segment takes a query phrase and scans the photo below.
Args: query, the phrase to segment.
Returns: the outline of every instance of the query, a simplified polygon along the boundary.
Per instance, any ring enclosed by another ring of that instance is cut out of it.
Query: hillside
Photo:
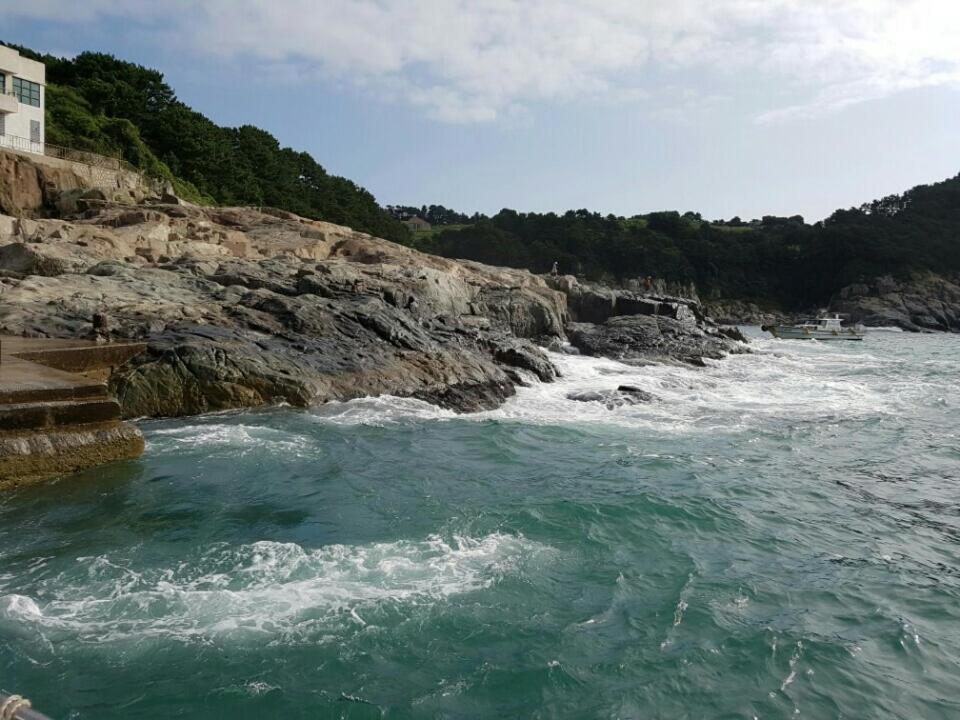
[[[349,180],[329,174],[307,153],[281,147],[277,139],[264,130],[248,125],[237,128],[220,127],[179,100],[160,72],[99,53],[84,52],[72,59],[43,55],[19,46],[10,45],[28,57],[44,62],[47,68],[47,142],[100,153],[122,152],[124,159],[151,174],[168,179],[185,198],[206,204],[272,206],[310,218],[339,223],[395,241],[408,242],[410,233],[381,208],[370,193]]]
[[[562,273],[582,274],[591,279],[618,279],[651,276],[679,283],[694,283],[703,297],[743,298],[790,310],[826,304],[843,287],[885,275],[903,279],[916,272],[932,271],[947,274],[960,272],[960,175],[942,182],[916,187],[900,195],[893,195],[847,210],[839,210],[822,222],[807,225],[800,216],[763,218],[746,223],[738,219],[709,222],[694,213],[660,212],[625,218],[579,210],[561,214],[520,213],[507,209],[460,229],[446,230],[415,240],[418,249],[442,255],[547,272],[556,260]]]
[[[309,154],[284,147],[268,132],[249,125],[236,128],[221,127],[179,101],[161,73],[99,53],[84,53],[72,59],[42,55],[18,46],[19,51],[47,65],[47,142],[104,153],[122,152],[125,159],[149,173],[170,180],[180,195],[200,204],[272,206],[306,217],[345,225],[437,255],[545,272],[557,261],[560,271],[592,279],[614,280],[649,276],[685,285],[693,282],[704,299],[731,298],[748,300],[770,308],[796,310],[825,305],[845,287],[887,275],[906,281],[913,273],[930,271],[950,275],[960,270],[960,176],[836,212],[825,221],[810,225],[799,216],[708,222],[697,213],[659,212],[625,218],[583,210],[540,214],[505,209],[491,217],[461,213],[439,205],[380,207],[371,194],[348,179],[330,175]],[[396,218],[420,215],[434,226],[431,231],[414,235]]]

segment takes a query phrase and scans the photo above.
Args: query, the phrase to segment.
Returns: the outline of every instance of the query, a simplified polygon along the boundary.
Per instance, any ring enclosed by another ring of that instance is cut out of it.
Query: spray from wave
[[[370,398],[326,405],[314,412],[316,422],[340,425],[376,425],[420,421],[470,420],[477,421],[509,421],[548,425],[595,424],[633,427],[661,432],[698,432],[713,428],[759,427],[780,417],[798,420],[822,420],[853,419],[896,412],[897,401],[912,389],[898,382],[897,361],[863,352],[819,343],[800,344],[783,341],[756,339],[751,346],[752,353],[709,362],[706,368],[669,364],[638,366],[606,359],[550,352],[550,358],[562,374],[555,383],[531,383],[497,410],[461,416],[416,400],[391,397]],[[651,402],[611,408],[602,402],[572,400],[571,395],[582,392],[612,393],[622,384],[641,389],[655,398]],[[881,388],[874,380],[877,373],[888,376],[890,383]]]
[[[477,538],[458,536],[446,539],[434,534],[421,542],[403,540],[359,546],[333,545],[310,551],[294,543],[263,541],[235,548],[218,544],[197,557],[169,568],[135,571],[136,561],[107,556],[78,558],[78,568],[46,580],[36,598],[16,594],[0,595],[0,629],[21,636],[35,634],[50,644],[62,639],[85,642],[138,641],[153,637],[208,640],[224,636],[235,637],[247,634],[281,640],[305,640],[340,626],[365,626],[386,609],[430,605],[456,595],[486,589],[506,575],[519,572],[525,562],[547,551],[546,547],[518,536],[495,533]]]

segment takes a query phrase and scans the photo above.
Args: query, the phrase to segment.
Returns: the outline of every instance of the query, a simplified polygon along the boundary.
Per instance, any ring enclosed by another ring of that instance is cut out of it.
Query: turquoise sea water
[[[876,332],[861,343],[825,344],[759,340],[753,353],[702,368],[631,368],[609,361],[556,355],[565,377],[557,384],[531,386],[497,412],[463,418],[409,399],[368,399],[304,412],[286,409],[143,424],[149,447],[143,459],[0,497],[0,687],[30,696],[36,707],[57,718],[391,718],[558,717],[569,718],[957,718],[960,706],[960,338]],[[612,388],[624,383],[642,386],[659,398],[649,405],[615,409],[565,399],[573,389]]]

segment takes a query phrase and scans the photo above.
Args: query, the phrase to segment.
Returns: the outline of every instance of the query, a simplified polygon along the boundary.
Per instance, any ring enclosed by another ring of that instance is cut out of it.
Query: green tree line
[[[347,179],[330,174],[307,153],[280,146],[277,139],[262,129],[247,125],[237,128],[221,127],[179,100],[160,72],[100,53],[85,52],[73,58],[61,58],[14,46],[24,55],[43,62],[47,69],[46,110],[46,142],[101,153],[122,153],[124,159],[144,171],[172,182],[178,193],[193,201],[232,205],[268,205],[309,217],[342,224],[395,241],[409,242],[410,232],[379,206],[371,193]]]
[[[103,153],[121,152],[127,161],[173,183],[177,192],[194,201],[232,205],[270,205],[308,217],[342,224],[436,254],[545,272],[557,261],[561,271],[595,279],[622,279],[647,275],[697,286],[703,296],[750,299],[791,309],[823,304],[842,286],[886,274],[902,276],[915,271],[960,272],[960,176],[840,211],[815,224],[805,223],[802,217],[764,217],[759,220],[705,221],[698,213],[658,212],[626,218],[581,209],[564,213],[524,213],[506,208],[493,216],[469,215],[438,205],[380,207],[371,194],[348,179],[328,174],[309,154],[282,147],[270,133],[252,126],[221,127],[182,103],[160,73],[101,53],[84,53],[68,60],[14,46],[23,54],[47,64],[47,140],[51,143]],[[431,222],[440,231],[415,238],[397,218],[417,214]]]
[[[476,218],[467,228],[446,230],[415,241],[418,248],[435,254],[545,272],[557,261],[560,271],[600,280],[652,276],[682,283],[694,283],[705,297],[744,298],[788,309],[799,309],[826,303],[834,293],[846,285],[888,274],[902,277],[917,271],[960,272],[960,175],[940,183],[926,185],[846,210],[838,210],[822,222],[807,225],[801,216],[764,218],[746,223],[738,219],[708,222],[695,213],[659,212],[625,218],[582,210],[540,214],[505,209],[491,217]]]

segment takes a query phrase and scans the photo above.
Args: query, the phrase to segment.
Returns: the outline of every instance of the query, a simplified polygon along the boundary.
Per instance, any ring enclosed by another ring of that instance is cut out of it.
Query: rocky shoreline
[[[897,327],[910,332],[960,332],[960,277],[946,277],[928,273],[918,274],[902,281],[888,276],[876,278],[870,282],[852,285],[841,290],[830,306],[831,311],[842,313],[852,321],[875,327]]]
[[[202,208],[169,203],[129,205],[101,201],[80,203],[80,214],[64,219],[22,220],[0,217],[0,333],[70,339],[83,336],[146,343],[147,351],[111,374],[110,387],[126,418],[176,416],[281,403],[298,406],[383,394],[413,397],[464,412],[496,407],[527,381],[551,381],[557,372],[542,348],[568,340],[582,352],[637,362],[672,361],[697,363],[743,349],[742,344],[721,333],[693,301],[578,284],[574,278],[544,278],[522,271],[438,258],[339,226],[307,220],[282,211],[241,208]],[[94,315],[104,319],[95,331],[90,323]]]
[[[897,328],[910,332],[960,332],[960,276],[943,276],[931,273],[921,273],[902,279],[885,276],[847,286],[837,293],[826,307],[790,313],[762,309],[756,303],[740,300],[714,300],[704,305],[704,309],[719,325],[759,325],[784,323],[789,324],[821,315],[837,313],[849,324],[876,328],[885,327]]]

